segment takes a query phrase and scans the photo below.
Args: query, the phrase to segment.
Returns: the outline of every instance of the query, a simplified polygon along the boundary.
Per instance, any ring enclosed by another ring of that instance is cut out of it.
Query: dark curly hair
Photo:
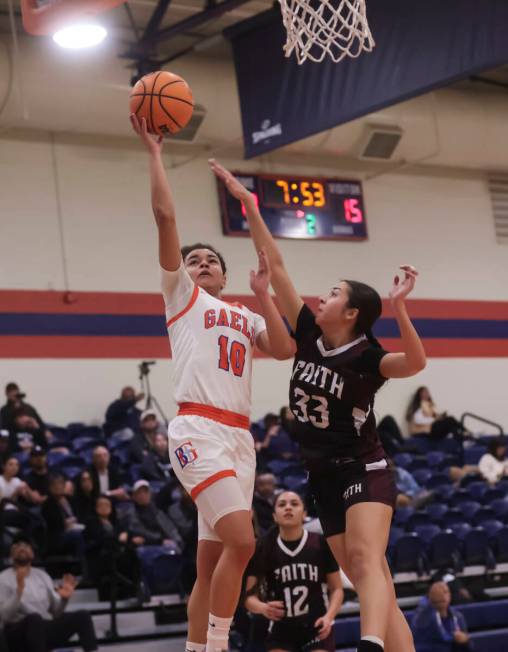
[[[181,248],[181,252],[182,258],[185,262],[186,257],[193,251],[199,249],[207,249],[213,252],[218,257],[222,270],[225,275],[227,270],[225,261],[221,253],[217,251],[214,247],[209,244],[203,243],[198,242],[191,245],[187,245]]]

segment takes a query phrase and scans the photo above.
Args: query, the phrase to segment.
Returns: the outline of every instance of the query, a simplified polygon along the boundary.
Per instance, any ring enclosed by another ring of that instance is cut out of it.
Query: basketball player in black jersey
[[[256,552],[247,569],[246,592],[248,596],[245,601],[246,608],[253,613],[262,614],[271,621],[266,646],[267,652],[310,652],[314,651],[333,652],[335,648],[333,628],[334,619],[340,609],[343,599],[343,591],[338,566],[323,536],[319,534],[306,532],[303,527],[305,512],[303,501],[297,493],[284,492],[278,496],[274,506],[274,520],[278,527],[258,541]]]
[[[372,327],[381,314],[382,306],[378,293],[369,286],[355,281],[337,280],[327,294],[321,298],[317,315],[306,306],[291,282],[279,250],[259,212],[253,196],[227,171],[212,159],[211,168],[232,194],[243,203],[254,243],[258,251],[265,250],[271,269],[271,281],[281,308],[294,334],[297,346],[290,386],[290,406],[297,419],[300,445],[309,473],[309,482],[316,502],[323,531],[338,563],[354,584],[360,601],[362,639],[357,648],[358,652],[414,652],[414,645],[409,627],[397,604],[392,580],[385,557],[390,525],[396,498],[394,475],[388,466],[377,434],[373,409],[375,394],[387,379],[414,376],[426,366],[425,351],[407,313],[405,299],[414,287],[417,271],[409,265],[402,266],[403,279],[395,278],[390,294],[392,309],[400,331],[402,353],[387,353],[372,335]]]

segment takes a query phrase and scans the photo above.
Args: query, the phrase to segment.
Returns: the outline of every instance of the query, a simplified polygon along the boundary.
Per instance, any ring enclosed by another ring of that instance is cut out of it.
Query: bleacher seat
[[[462,541],[466,535],[468,533],[474,528],[471,524],[464,522],[460,523],[451,524],[448,529],[449,529],[456,535],[458,539]]]
[[[451,485],[451,480],[447,474],[443,473],[435,473],[430,475],[430,479],[426,482],[426,487],[429,489],[435,489],[439,488],[444,485]]]
[[[482,522],[481,527],[486,531],[488,536],[491,541],[495,541],[497,536],[498,532],[504,528],[504,523],[496,519],[491,520],[486,520]]]
[[[60,451],[52,451],[48,451],[47,460],[49,467],[53,467],[58,465],[66,458],[68,454]]]
[[[498,563],[508,562],[508,527],[504,526],[497,534],[494,546],[494,550],[496,557]]]
[[[496,499],[491,502],[490,506],[494,511],[496,515],[496,518],[502,521],[506,521],[508,517],[508,499],[504,498],[502,499]]]
[[[464,561],[466,565],[471,565],[478,564],[485,565],[486,568],[491,569],[495,568],[496,563],[494,554],[490,546],[489,537],[486,531],[482,527],[477,527],[468,532],[464,538],[462,552]]]
[[[452,568],[457,572],[463,569],[463,564],[460,541],[456,535],[451,530],[447,530],[436,535],[429,544],[429,564],[432,569],[439,569]]]
[[[485,505],[489,505],[493,501],[498,499],[502,499],[506,497],[506,492],[501,488],[493,487],[488,488],[483,497],[483,501]]]
[[[438,534],[439,534],[441,530],[439,526],[435,524],[427,524],[425,525],[416,525],[414,529],[415,533],[423,540],[427,546],[433,538]]]
[[[410,471],[417,483],[423,486],[427,486],[428,481],[432,477],[433,473],[431,469],[425,468],[420,468]]]
[[[448,466],[451,466],[454,460],[453,457],[441,451],[429,451],[426,456],[426,460],[429,467],[433,469],[442,469]]]
[[[405,527],[407,531],[414,531],[417,526],[424,525],[428,525],[432,524],[432,520],[428,513],[422,510],[418,510],[409,516],[406,522]]]
[[[394,455],[393,460],[396,466],[406,469],[410,466],[413,460],[413,456],[408,453],[398,453]]]
[[[464,523],[464,515],[459,509],[455,508],[456,509],[451,509],[446,512],[443,517],[442,520],[444,527],[447,528],[454,524],[460,523]]]
[[[473,499],[470,493],[467,489],[462,488],[456,490],[452,495],[449,500],[449,505],[453,508],[457,507],[458,508],[461,503],[470,502],[475,499]],[[480,506],[479,502],[477,501],[478,506]]]
[[[483,503],[482,498],[485,494],[489,488],[485,481],[481,480],[481,481],[476,480],[467,485],[467,489],[472,499]]]
[[[464,464],[471,465],[477,465],[480,459],[486,451],[486,446],[476,444],[472,446],[464,448]]]
[[[425,510],[429,515],[431,521],[441,525],[442,523],[442,519],[444,515],[448,510],[448,506],[444,504],[440,503],[433,503],[426,506]]]
[[[428,569],[425,545],[422,539],[415,533],[408,533],[399,538],[396,542],[393,548],[392,561],[393,572],[416,572],[422,576]]]
[[[472,521],[474,517],[482,508],[480,503],[473,501],[469,500],[467,501],[461,502],[457,505],[457,509],[461,512],[467,521]]]
[[[475,513],[472,520],[474,525],[481,525],[483,521],[488,520],[495,520],[496,516],[495,511],[490,507],[484,506]]]
[[[81,436],[76,438],[71,441],[72,448],[76,453],[80,453],[87,450],[92,449],[97,445],[97,440],[90,437]]]
[[[395,525],[401,526],[405,526],[409,518],[415,511],[413,508],[408,506],[409,507],[400,507],[396,509],[394,516],[394,521]]]
[[[453,484],[443,484],[435,489],[436,494],[441,501],[445,502],[449,501],[456,491],[456,489]]]

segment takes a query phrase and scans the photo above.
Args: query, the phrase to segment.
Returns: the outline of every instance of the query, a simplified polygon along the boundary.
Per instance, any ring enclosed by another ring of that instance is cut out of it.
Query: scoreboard
[[[235,171],[235,176],[254,196],[264,220],[274,237],[301,239],[336,239],[365,240],[367,236],[366,216],[361,181],[280,175],[248,174]],[[248,236],[248,227],[244,209],[240,202],[230,195],[222,183],[218,181],[223,231],[226,236]]]

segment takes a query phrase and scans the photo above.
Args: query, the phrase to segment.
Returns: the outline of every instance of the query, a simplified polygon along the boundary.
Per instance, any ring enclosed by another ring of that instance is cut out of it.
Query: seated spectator
[[[69,641],[74,635],[78,635],[79,647],[88,652],[94,652],[98,647],[93,622],[89,613],[81,610],[70,613],[63,613],[74,592],[77,583],[75,578],[68,574],[64,575],[61,586],[55,591],[51,577],[43,569],[31,567],[34,557],[33,546],[29,540],[20,538],[11,546],[11,555],[12,567],[0,572],[0,618],[3,624],[6,641],[11,652],[46,652],[51,649],[66,647]]]
[[[118,500],[129,500],[129,496],[122,484],[120,476],[114,467],[110,466],[110,454],[107,448],[103,446],[98,446],[94,448],[92,456],[92,465],[89,470],[92,478],[95,497],[99,495],[106,495]]]
[[[417,652],[466,652],[472,649],[470,645],[464,617],[458,610],[450,606],[451,596],[449,588],[445,582],[440,581],[432,584],[426,597],[422,599],[412,618],[411,627]]]
[[[488,445],[488,452],[483,455],[480,460],[478,466],[479,472],[486,481],[493,485],[497,483],[502,478],[508,474],[508,460],[506,459],[507,447],[507,443],[506,438],[502,437],[491,440]]]
[[[79,473],[74,482],[73,503],[75,514],[80,522],[85,523],[96,514],[96,494],[94,490],[94,486],[92,477],[90,471],[85,469]]]
[[[265,437],[258,447],[258,451],[265,462],[274,459],[295,460],[299,458],[298,446],[292,438],[290,433],[293,431],[294,415],[288,407],[283,407],[280,414],[281,418],[271,414],[265,415]]]
[[[18,385],[12,381],[5,386],[6,401],[5,405],[0,409],[0,423],[2,428],[10,431],[15,429],[15,422],[16,414],[21,410],[28,416],[33,418],[37,424],[37,427],[41,429],[46,440],[52,439],[52,434],[47,428],[44,422],[35,408],[29,404],[24,402],[25,394],[21,392]]]
[[[400,452],[417,452],[417,448],[411,441],[404,438],[396,421],[391,415],[385,415],[377,425],[377,429],[383,448],[387,454],[387,455],[392,456]]]
[[[31,451],[29,459],[30,470],[25,477],[27,483],[36,498],[36,503],[39,504],[43,503],[49,494],[49,479],[50,475],[48,467],[46,450],[36,445]],[[72,487],[66,486],[66,493],[72,494]]]
[[[257,536],[262,536],[275,526],[273,518],[273,511],[275,500],[279,492],[276,489],[276,483],[275,476],[271,473],[263,473],[257,474],[255,482],[255,489],[253,499],[253,510]]]
[[[198,522],[196,505],[188,493],[182,488],[180,491],[180,498],[172,503],[168,510],[168,514],[170,518],[175,525],[178,531],[183,544],[184,552],[188,552],[192,549],[195,550],[197,543],[197,526]]]
[[[18,459],[15,457],[9,457],[5,463],[0,478],[0,501],[8,501],[12,503],[16,503],[20,497],[30,503],[37,504],[37,497],[27,484],[18,477],[20,466]]]
[[[154,545],[164,545],[173,548],[179,552],[182,548],[182,540],[176,527],[166,514],[158,509],[153,502],[149,483],[145,480],[139,480],[134,484],[132,496],[133,504],[126,517],[124,528],[129,532],[129,539],[135,546]]]
[[[106,437],[112,437],[123,440],[130,440],[139,429],[141,410],[135,405],[144,398],[144,393],[140,393],[136,394],[133,387],[128,386],[123,388],[121,392],[120,398],[112,402],[107,409],[103,429]]]
[[[141,577],[139,560],[133,547],[128,544],[128,532],[118,525],[114,506],[111,499],[106,496],[99,496],[95,501],[94,513],[87,523],[85,535],[86,552],[90,577],[98,587],[100,600],[110,600],[112,580],[116,579],[118,586],[117,597],[122,598],[130,597],[137,594],[137,586]],[[117,578],[111,578],[112,568],[116,568]]]
[[[83,531],[85,526],[79,522],[76,516],[70,499],[65,495],[66,485],[66,478],[61,474],[54,473],[49,478],[49,494],[42,507],[42,515],[47,526],[49,552],[53,554],[71,553],[81,558],[84,553]]]
[[[44,427],[40,426],[36,419],[26,412],[24,407],[20,407],[14,414],[13,419],[14,423],[10,431],[10,448],[11,452],[30,452],[36,445],[46,450],[48,447],[48,441],[46,437],[46,432]]]
[[[399,467],[394,467],[395,473],[395,480],[398,493],[396,507],[403,507],[410,506],[418,510],[435,499],[435,493],[427,490],[420,486],[410,472],[403,468]]]
[[[450,416],[445,412],[440,413],[437,408],[433,400],[427,387],[421,386],[416,391],[410,401],[406,414],[406,419],[408,423],[410,435],[425,435],[437,439],[442,439],[451,434],[458,440],[462,440],[465,432],[461,425],[455,418]]]
[[[154,442],[153,449],[147,451],[146,455],[144,456],[140,470],[141,477],[147,480],[154,481],[165,481],[175,477],[172,468],[169,457],[168,436],[161,433],[156,433],[154,437]]]
[[[133,438],[130,445],[130,458],[134,463],[141,464],[149,451],[154,450],[155,437],[156,433],[160,431],[160,425],[158,421],[157,414],[152,409],[147,409],[141,414],[140,421],[140,429]]]

